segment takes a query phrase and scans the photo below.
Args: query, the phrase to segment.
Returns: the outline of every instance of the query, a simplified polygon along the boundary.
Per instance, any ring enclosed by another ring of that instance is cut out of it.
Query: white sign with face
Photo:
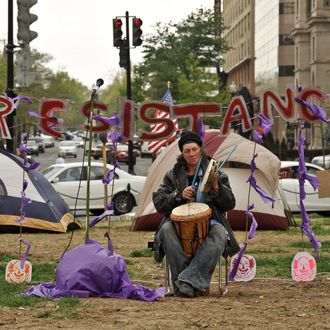
[[[244,254],[241,259],[234,281],[250,281],[255,278],[256,272],[256,263],[255,258],[251,255]],[[233,268],[236,262],[238,255],[238,254],[234,256],[233,257],[231,261],[231,269]]]
[[[307,252],[298,252],[294,257],[291,266],[291,275],[293,279],[297,282],[301,282],[302,281],[306,282],[309,281],[313,281],[316,275],[317,270],[315,258]]]

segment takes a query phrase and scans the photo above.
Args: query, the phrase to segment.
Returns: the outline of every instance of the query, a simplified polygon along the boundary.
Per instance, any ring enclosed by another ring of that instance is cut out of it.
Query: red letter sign
[[[40,121],[39,126],[42,131],[51,135],[56,138],[64,138],[62,134],[52,129],[50,125],[54,125],[53,112],[58,111],[67,111],[68,109],[68,104],[69,104],[67,100],[51,99],[42,99],[40,102],[40,115],[45,118],[40,119]],[[60,125],[55,125],[58,126]]]
[[[6,107],[1,107],[0,110],[0,127],[1,137],[5,139],[11,139],[11,135],[10,134],[9,129],[5,120],[5,117],[11,113],[13,110],[14,112],[14,106],[11,100],[5,97],[0,95],[0,104],[4,105]]]
[[[104,132],[108,130],[110,125],[102,121],[98,121],[98,120],[96,121],[100,124],[96,126],[93,126],[92,124],[92,132]],[[89,101],[85,103],[84,102],[82,109],[82,111],[85,117],[89,118],[90,114],[90,110],[91,102]],[[107,111],[107,105],[103,103],[94,103],[94,108],[99,109],[102,111]],[[86,130],[90,130],[90,126],[87,124],[88,125],[84,125],[84,126]]]
[[[229,133],[230,125],[232,121],[241,121],[242,127],[242,132],[245,132],[252,129],[251,119],[245,102],[243,96],[238,96],[240,97],[234,97],[231,102],[228,109],[226,114],[220,131],[223,135],[227,135]],[[234,113],[236,109],[238,110],[238,114],[234,115]]]

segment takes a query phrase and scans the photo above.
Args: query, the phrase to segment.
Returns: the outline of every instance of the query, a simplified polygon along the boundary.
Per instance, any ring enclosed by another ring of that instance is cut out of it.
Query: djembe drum
[[[174,208],[170,216],[170,218],[174,224],[179,238],[186,255],[190,257],[194,255],[199,245],[201,245],[206,238],[209,228],[209,221],[212,212],[208,205],[203,203],[188,203]]]

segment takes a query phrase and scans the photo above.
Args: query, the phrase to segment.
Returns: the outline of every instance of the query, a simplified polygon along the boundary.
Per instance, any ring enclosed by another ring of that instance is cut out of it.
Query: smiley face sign
[[[293,279],[297,282],[306,281],[313,281],[316,275],[316,262],[313,256],[312,256],[307,252],[298,252],[294,257],[294,258],[291,265],[291,274]]]
[[[22,283],[24,282],[29,283],[31,282],[32,274],[32,266],[30,262],[26,260],[22,269],[21,264],[21,260],[12,260],[10,261],[9,261],[6,267],[6,271],[5,278],[7,282],[14,283]]]
[[[236,281],[249,281],[251,280],[255,277],[256,273],[256,263],[255,258],[251,255],[244,254],[241,259],[237,272],[234,279]],[[237,258],[238,255],[236,255],[232,258],[231,263],[231,269],[233,268],[236,262]]]

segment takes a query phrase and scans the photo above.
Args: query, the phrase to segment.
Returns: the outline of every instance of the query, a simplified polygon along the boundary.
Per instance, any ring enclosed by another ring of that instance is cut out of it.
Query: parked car
[[[84,146],[84,141],[82,137],[74,136],[72,140],[75,144],[77,148],[83,148]]]
[[[76,204],[76,209],[82,210],[86,210],[87,170],[87,165],[83,167],[81,161],[76,163],[54,164],[45,169],[41,172],[61,196],[71,209],[74,209]],[[140,176],[132,175],[120,169],[116,168],[115,174],[113,196],[111,200],[112,188],[108,190],[108,202],[113,201],[115,214],[118,215],[130,212],[137,204],[145,182],[146,176]],[[104,175],[103,163],[92,162],[90,170],[91,171],[90,190],[90,209],[92,213],[99,214],[103,212],[104,208],[104,186],[102,182]],[[113,169],[113,165],[106,165],[109,170]],[[81,180],[80,189],[79,182]],[[77,195],[79,190],[79,195]]]
[[[124,144],[119,144],[117,145],[117,149],[115,155],[115,156],[118,162],[120,162],[128,164],[128,145]],[[136,158],[141,156],[141,152],[138,150],[133,148],[133,164],[136,164]],[[114,156],[114,153],[113,154]]]
[[[27,140],[26,151],[27,149],[27,155],[34,155],[38,156],[39,155],[39,151],[37,142],[34,140]]]
[[[43,140],[45,145],[45,149],[46,148],[54,147],[55,145],[55,141],[53,137],[49,135],[41,134],[40,136]]]
[[[325,155],[324,157],[322,156],[318,156],[313,158],[311,162],[316,165],[317,165],[326,169],[329,169],[330,167],[330,155]]]
[[[299,165],[298,161],[282,161],[281,164],[280,174],[279,172],[280,178],[279,183],[282,190],[290,208],[292,212],[300,212],[300,199],[299,190],[298,169]],[[304,200],[304,204],[306,211],[311,212],[317,212],[326,215],[330,212],[330,198],[318,198],[318,189],[315,191],[310,183],[306,180],[304,185],[306,193],[306,199]],[[306,163],[307,173],[312,176],[317,176],[317,171],[325,170],[321,167],[310,163]]]
[[[37,145],[38,145],[38,149],[40,153],[44,153],[45,151],[45,143],[43,139],[41,137],[37,136],[32,136],[34,137],[30,137],[29,140],[33,140],[36,141]]]
[[[74,142],[70,140],[60,141],[58,148],[58,154],[59,158],[60,156],[64,158],[67,156],[72,156],[76,158],[77,156],[77,150],[76,146]]]

